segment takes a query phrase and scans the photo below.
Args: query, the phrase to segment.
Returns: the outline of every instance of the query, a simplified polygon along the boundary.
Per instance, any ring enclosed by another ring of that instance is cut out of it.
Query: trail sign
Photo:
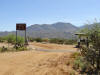
[[[20,24],[16,24],[16,30],[26,30],[26,24],[22,23],[18,23]]]
[[[26,24],[24,23],[17,23],[16,26],[16,46],[18,44],[17,41],[17,31],[25,31],[25,45],[29,45],[28,44],[26,37]],[[17,50],[17,47],[16,48]]]

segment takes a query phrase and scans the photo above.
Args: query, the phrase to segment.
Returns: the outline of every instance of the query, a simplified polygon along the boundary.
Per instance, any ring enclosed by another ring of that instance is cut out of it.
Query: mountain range
[[[80,27],[76,27],[76,26],[70,23],[58,22],[57,23],[51,24],[40,24],[42,25],[38,24],[35,24],[28,27],[27,28],[27,35],[28,37],[32,37],[37,38],[37,37],[46,38],[65,38],[69,39],[70,38],[74,38],[75,37],[74,33],[75,35],[75,32],[85,27],[85,26]],[[0,36],[4,36],[10,34],[15,34],[16,32],[15,31],[9,32],[5,31],[7,32],[0,32]],[[19,31],[18,34],[19,35],[24,36],[23,31]]]

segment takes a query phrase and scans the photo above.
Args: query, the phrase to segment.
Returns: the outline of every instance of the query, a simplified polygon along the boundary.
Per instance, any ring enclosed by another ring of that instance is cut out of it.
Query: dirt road
[[[75,45],[63,45],[57,44],[45,43],[37,43],[33,42],[35,43],[29,43],[29,47],[30,46],[34,48],[40,49],[53,50],[77,50],[77,48],[75,48]]]
[[[27,51],[23,51],[25,52],[20,52],[8,53],[4,53],[0,54],[0,75],[69,75],[69,73],[73,72],[73,70],[70,64],[69,64],[72,60],[72,58],[70,58],[70,53],[55,53],[41,52]]]
[[[70,53],[68,52],[74,53],[72,52],[77,52],[77,49],[73,47],[75,47],[75,45],[63,45],[53,44],[45,43],[47,44],[37,43],[29,43],[30,50],[31,49],[32,49],[36,51],[49,52],[66,52]]]
[[[72,68],[73,58],[70,57],[71,53],[72,52],[66,52],[68,53],[62,52],[46,52],[32,50],[30,51],[13,52],[5,53],[0,53],[0,75],[70,75],[70,73],[76,73]],[[78,75],[77,73],[76,75]]]

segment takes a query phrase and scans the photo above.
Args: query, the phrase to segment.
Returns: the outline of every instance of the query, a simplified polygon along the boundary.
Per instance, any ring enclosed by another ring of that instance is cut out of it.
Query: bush
[[[50,41],[50,43],[58,43],[58,39],[56,38],[51,38]]]
[[[35,38],[34,41],[39,42],[43,42],[42,38]]]
[[[72,53],[70,57],[72,58],[76,58],[80,56],[81,56],[81,54],[77,52],[73,53]]]
[[[42,41],[45,42],[49,42],[49,39],[47,38],[43,38]]]
[[[99,71],[100,69],[100,26],[96,23],[94,23],[94,27],[90,30],[89,30],[87,34],[90,42],[92,44],[88,47],[84,46],[82,46],[80,51],[81,51],[82,56],[84,57],[84,61],[88,63],[87,65],[86,63],[87,67],[86,67],[88,70],[87,74],[88,73],[91,75],[95,75],[93,74],[98,75],[100,75]],[[81,66],[83,67],[86,65]]]
[[[35,42],[33,41],[40,42],[46,42],[58,44],[72,44],[70,45],[75,44],[76,44],[77,41],[75,40],[67,39],[55,38],[34,38],[30,37],[29,40],[31,42]]]
[[[3,46],[4,47],[0,48],[0,52],[4,52],[9,50],[7,48]]]
[[[86,74],[86,73],[90,75],[92,75],[91,70],[94,68],[92,68],[90,63],[84,60],[84,57],[80,56],[76,58],[74,62],[73,68],[78,71],[82,74]],[[94,74],[93,73],[93,75],[94,75]]]
[[[90,68],[87,66],[90,66],[86,64],[88,63],[85,62],[83,57],[81,56],[80,56],[76,58],[74,62],[74,66],[73,67],[75,70],[84,71],[88,68]]]
[[[0,42],[4,42],[4,38],[2,37],[0,37]]]
[[[75,40],[66,40],[65,44],[71,44],[69,45],[75,44],[78,42]]]
[[[61,44],[75,44],[76,42],[76,40],[64,39],[52,38],[50,39],[50,43],[54,43]]]
[[[75,72],[76,71],[71,71],[69,75],[76,75]]]
[[[20,47],[16,50],[19,51],[26,51],[27,49],[27,47]]]
[[[28,36],[28,41],[33,42],[35,41],[35,38],[29,37]]]
[[[15,44],[16,42],[16,36],[11,34],[12,35],[10,35],[3,37],[8,43]],[[24,44],[25,39],[23,37],[17,36],[17,43]]]

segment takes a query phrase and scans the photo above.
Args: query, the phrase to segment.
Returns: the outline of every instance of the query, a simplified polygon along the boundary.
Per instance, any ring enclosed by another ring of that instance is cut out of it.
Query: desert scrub
[[[80,70],[84,69],[86,64],[84,62],[83,57],[80,56],[76,58],[74,62],[74,69],[79,69]]]
[[[0,52],[5,52],[9,50],[7,48],[3,46],[3,47],[0,48]]]
[[[69,75],[76,75],[75,72],[76,71],[71,71]]]
[[[73,68],[81,73],[84,73],[89,72],[87,71],[91,69],[91,65],[87,62],[86,62],[82,56],[78,56],[74,61]]]
[[[4,42],[4,38],[2,37],[0,37],[0,41],[1,43]]]
[[[2,38],[9,43],[14,44],[16,43],[16,35],[11,34],[3,37]],[[25,39],[23,38],[25,37],[17,36],[17,43],[24,44]]]
[[[100,69],[100,23],[96,23],[92,24],[94,25],[89,31],[89,32],[85,34],[88,36],[89,42],[91,45],[87,46],[89,47],[85,46],[82,45],[82,47],[80,51],[82,56],[84,57],[84,63],[79,67],[86,68],[85,73],[87,70],[87,74],[92,75],[100,75],[100,71],[99,73]],[[79,60],[78,62],[80,62]],[[87,65],[84,65],[85,64]],[[83,69],[82,70],[83,72]]]
[[[78,52],[74,52],[76,53],[72,53],[70,57],[72,58],[76,58],[82,55]]]
[[[19,51],[24,51],[28,50],[27,47],[20,47],[16,50]]]

